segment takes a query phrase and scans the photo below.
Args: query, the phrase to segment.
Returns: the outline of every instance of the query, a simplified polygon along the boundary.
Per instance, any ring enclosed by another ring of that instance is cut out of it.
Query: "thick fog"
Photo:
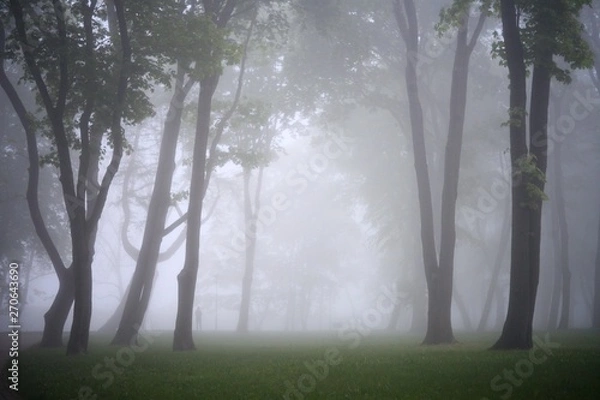
[[[330,2],[330,9],[312,0],[300,11],[293,8],[278,11],[288,18],[286,29],[268,32],[268,15],[258,14],[258,26],[249,39],[239,103],[223,127],[218,127],[235,100],[241,71],[239,61],[226,66],[213,98],[209,150],[211,177],[203,201],[198,270],[194,299],[194,328],[199,307],[202,331],[237,331],[247,262],[253,265],[249,294],[248,331],[335,331],[349,325],[423,335],[427,322],[427,289],[423,264],[420,211],[405,72],[405,48],[390,6],[366,12],[353,2]],[[500,19],[488,17],[471,53],[456,212],[456,235],[451,312],[454,331],[501,331],[506,317],[510,285],[511,164],[508,128],[509,92],[508,70],[491,53],[502,27]],[[541,256],[534,329],[553,329],[558,326],[565,294],[570,300],[566,326],[576,328],[591,327],[597,262],[600,203],[600,89],[597,68],[574,70],[569,85],[552,81],[548,126],[548,164],[542,214]],[[93,284],[91,328],[113,335],[119,322],[106,325],[123,301],[133,276],[148,216],[163,132],[174,87],[155,82],[146,92],[155,113],[136,124],[123,124],[127,147],[99,223],[92,267]],[[15,260],[22,264],[22,330],[43,331],[44,317],[58,290],[58,280],[45,251],[37,240],[25,201],[27,161],[25,139],[7,96],[2,91],[2,226],[19,231],[18,244],[4,231],[2,261]],[[440,34],[434,29],[443,1],[419,2],[419,66],[417,74],[422,111],[437,253],[440,249],[442,197],[450,107],[455,100],[450,98],[457,29]],[[142,322],[146,329],[173,331],[178,307],[178,276],[186,259],[186,221],[164,236],[147,312]],[[188,209],[199,86],[194,84],[185,101],[166,227],[180,218]],[[39,196],[46,222],[64,260],[71,260],[71,240],[56,167],[46,163],[42,168]],[[587,30],[598,29],[598,11],[585,6],[580,17]],[[243,44],[247,29],[244,21],[235,23],[230,41]],[[104,136],[100,171],[105,171],[110,161],[110,144]],[[40,155],[50,154],[53,148],[50,139],[39,138]],[[480,13],[473,9],[469,33],[473,34]],[[19,91],[35,109],[35,101],[25,86]],[[15,64],[10,79],[16,83],[22,70]],[[219,143],[210,151],[217,130],[223,129]],[[78,149],[72,148],[71,157],[78,166]],[[0,323],[6,327],[8,315],[3,314]],[[568,289],[562,282],[569,275]]]

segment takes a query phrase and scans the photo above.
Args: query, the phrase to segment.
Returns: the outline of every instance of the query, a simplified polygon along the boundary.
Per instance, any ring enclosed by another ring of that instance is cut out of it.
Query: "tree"
[[[176,3],[176,18],[169,20],[173,25],[164,28],[187,39],[174,46],[175,54],[169,53],[176,61],[175,85],[164,125],[156,174],[152,193],[148,210],[142,242],[136,261],[136,267],[123,306],[123,310],[117,331],[111,343],[117,345],[126,345],[136,338],[149,303],[156,267],[159,257],[162,240],[165,234],[165,224],[168,211],[171,204],[171,188],[175,166],[175,156],[185,100],[196,80],[193,76],[189,76],[191,72],[190,66],[193,55],[183,52],[192,47],[199,38],[194,34],[198,29],[188,29],[193,26],[187,14],[182,11],[186,5],[183,0]],[[173,29],[174,25],[180,29]]]
[[[143,19],[136,16],[137,7],[147,6],[150,2],[129,2],[127,9],[121,0],[99,4],[94,0],[86,2],[39,1],[26,3],[12,0],[8,7],[1,7],[3,21],[10,17],[11,33],[5,42],[3,25],[2,40],[3,56],[22,64],[25,69],[25,79],[35,84],[36,96],[44,114],[36,119],[30,114],[3,75],[2,85],[18,115],[27,135],[30,170],[28,198],[30,211],[36,230],[53,263],[59,279],[59,291],[46,317],[42,345],[60,345],[63,327],[72,302],[75,303],[71,333],[67,350],[68,355],[87,352],[92,304],[92,269],[97,229],[113,179],[118,170],[127,143],[123,131],[122,122],[133,124],[151,114],[152,110],[144,91],[150,80],[164,80],[161,65],[163,60],[148,52],[150,41]],[[71,267],[67,269],[48,233],[37,203],[38,156],[36,130],[43,132],[52,142],[54,151],[43,158],[58,168],[64,205],[68,215],[71,244]],[[105,134],[112,149],[107,169],[100,180],[99,168],[103,153],[102,144]],[[71,150],[79,151],[78,164],[72,160]],[[135,67],[130,63],[134,52],[137,57]]]
[[[592,3],[592,9],[586,13],[587,17],[585,21],[588,28],[585,34],[585,38],[587,42],[593,49],[595,54],[593,71],[590,71],[590,77],[600,95],[600,7],[600,1],[594,0]],[[593,311],[592,326],[597,329],[600,329],[600,222],[599,222],[597,254],[596,255],[595,266]]]
[[[581,27],[576,18],[585,1],[564,1],[558,0],[549,2],[500,0],[500,10],[504,41],[496,49],[500,51],[509,70],[510,90],[509,126],[510,130],[510,148],[512,175],[512,227],[510,288],[508,312],[501,336],[492,349],[532,348],[532,327],[539,276],[541,229],[541,216],[547,160],[548,139],[547,130],[549,96],[552,76],[565,82],[569,80],[568,71],[562,70],[553,62],[553,55],[561,55],[571,68],[589,65],[591,58],[589,49],[581,37]],[[529,135],[527,135],[526,81],[527,65],[533,65],[529,114]]]
[[[242,284],[242,294],[237,332],[248,332],[252,284],[254,272],[254,264],[256,251],[260,204],[264,170],[269,161],[274,128],[270,124],[264,109],[261,113],[261,105],[257,103],[257,106],[242,115],[243,125],[238,125],[239,130],[244,130],[236,136],[237,141],[229,150],[235,163],[239,163],[243,168],[244,206],[245,258],[244,273]],[[254,193],[251,193],[250,183],[253,169],[258,169]]]
[[[442,22],[458,25],[457,44],[452,78],[449,127],[445,155],[444,182],[442,193],[441,237],[439,260],[436,250],[432,194],[427,161],[424,120],[419,92],[417,72],[419,57],[419,30],[416,6],[412,0],[395,0],[393,4],[397,25],[406,47],[407,62],[405,76],[409,105],[415,168],[419,200],[422,252],[428,292],[428,321],[424,344],[452,343],[454,339],[451,322],[451,307],[456,236],[455,219],[457,193],[467,90],[469,60],[485,21],[486,11],[484,7],[472,37],[468,39],[468,12],[470,8],[470,2],[458,2],[447,10]]]
[[[203,199],[205,191],[207,153],[211,119],[212,99],[218,84],[222,71],[222,60],[230,59],[232,48],[227,43],[225,35],[225,28],[235,10],[241,3],[237,0],[227,0],[213,1],[203,0],[203,12],[207,19],[212,22],[214,29],[206,43],[205,52],[202,56],[212,56],[208,66],[199,74],[200,92],[199,90],[196,120],[196,131],[193,149],[192,169],[187,216],[186,247],[184,265],[178,276],[178,297],[176,323],[174,333],[173,350],[195,350],[192,333],[192,328],[194,297],[199,263],[200,229]],[[207,61],[199,59],[198,62]]]

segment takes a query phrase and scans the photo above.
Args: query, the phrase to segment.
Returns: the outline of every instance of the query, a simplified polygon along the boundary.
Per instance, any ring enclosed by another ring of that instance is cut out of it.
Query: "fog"
[[[208,150],[210,178],[203,201],[198,268],[194,297],[194,328],[198,328],[196,309],[201,309],[201,331],[239,331],[243,288],[250,261],[248,331],[255,332],[339,331],[348,327],[422,335],[426,333],[428,293],[423,261],[419,192],[415,170],[409,91],[404,76],[407,60],[403,41],[390,6],[365,11],[365,2],[309,2],[301,6],[258,12],[258,25],[248,41],[239,102],[240,58],[225,65],[213,98]],[[510,291],[511,165],[508,128],[509,92],[508,70],[491,53],[503,26],[498,18],[488,17],[471,53],[457,198],[451,324],[458,337],[468,331],[500,331],[505,321]],[[598,278],[598,228],[600,224],[600,131],[600,89],[597,68],[573,70],[570,85],[553,81],[549,98],[548,163],[543,201],[539,281],[533,323],[536,330],[554,330],[558,325],[565,294],[570,302],[565,328],[590,328],[594,309],[594,283]],[[123,300],[135,270],[148,216],[163,134],[174,85],[155,82],[144,90],[154,114],[140,120],[123,123],[126,150],[99,221],[92,267],[93,280],[91,330],[113,335],[118,324],[105,325]],[[36,237],[26,204],[27,145],[12,104],[2,91],[2,226],[19,232],[16,242],[10,231],[3,232],[3,264],[13,260],[21,264],[21,330],[43,332],[45,316],[60,286],[51,262]],[[458,100],[450,98],[457,28],[438,34],[434,28],[444,1],[419,2],[419,63],[417,75],[423,118],[436,254],[440,254],[443,187],[451,105]],[[178,309],[178,277],[186,261],[186,222],[164,235],[147,311],[143,320],[144,330],[174,331]],[[189,210],[199,90],[194,84],[185,101],[165,228]],[[39,195],[50,232],[67,267],[72,259],[69,226],[55,165],[43,165]],[[597,34],[589,43],[598,58],[598,3],[595,9],[585,6],[579,17],[587,30]],[[234,20],[229,40],[242,46],[247,33],[247,19]],[[111,161],[111,144],[105,135],[99,171],[106,171]],[[30,80],[18,88],[32,110],[36,108]],[[287,26],[279,30],[268,26],[269,12],[287,18]],[[53,140],[39,136],[40,155],[54,152]],[[23,68],[15,62],[9,79],[16,84]],[[480,11],[473,8],[469,33],[473,34]],[[70,151],[76,168],[80,151],[75,145]],[[212,151],[210,147],[219,128],[224,132]],[[570,281],[568,290],[561,283],[567,268]],[[0,324],[8,326],[8,315],[3,311]],[[567,64],[556,55],[557,65]]]

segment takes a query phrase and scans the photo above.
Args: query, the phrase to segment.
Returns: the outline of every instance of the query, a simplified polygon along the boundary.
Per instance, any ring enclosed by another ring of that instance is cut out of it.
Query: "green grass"
[[[359,341],[354,349],[348,348],[352,341],[324,335],[300,335],[285,337],[275,334],[237,336],[233,334],[199,335],[196,339],[198,351],[173,353],[170,349],[171,335],[161,334],[147,350],[137,353],[107,345],[108,338],[94,338],[87,356],[66,357],[63,350],[28,349],[20,354],[20,393],[26,399],[77,399],[80,393],[84,399],[93,399],[91,393],[102,399],[283,399],[287,382],[298,387],[298,380],[305,384],[303,399],[500,399],[510,391],[510,399],[597,399],[600,392],[600,335],[596,332],[555,333],[550,340],[560,344],[546,360],[536,365],[528,363],[529,351],[487,351],[496,335],[460,336],[461,345],[422,347],[417,339],[372,335]],[[318,378],[310,378],[306,363],[323,360],[330,349],[339,350],[339,365],[329,365],[326,378],[322,366],[317,372]],[[511,385],[503,376],[504,372],[533,365],[532,374]],[[105,359],[115,359],[119,353],[129,365],[114,373],[105,365]],[[490,383],[495,376],[500,386],[494,391]],[[544,353],[540,350],[535,354],[540,358]],[[289,399],[301,399],[296,394]]]

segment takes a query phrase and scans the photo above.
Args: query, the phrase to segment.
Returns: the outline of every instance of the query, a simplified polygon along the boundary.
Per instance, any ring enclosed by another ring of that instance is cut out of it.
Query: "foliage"
[[[517,161],[514,175],[516,179],[522,179],[525,183],[526,194],[527,198],[526,202],[519,205],[522,207],[526,207],[534,210],[538,209],[539,205],[542,201],[548,200],[547,196],[541,188],[546,181],[546,178],[544,172],[540,170],[537,164],[535,155],[529,154],[522,157]]]
[[[593,53],[582,36],[583,26],[578,20],[578,15],[583,6],[591,4],[590,0],[520,0],[516,2],[519,12],[521,35],[524,45],[526,65],[534,65],[537,61],[537,55],[545,49],[550,49],[553,55],[559,56],[570,68],[561,68],[554,59],[548,67],[552,75],[560,82],[569,83],[571,80],[570,69],[590,68],[593,64]],[[492,55],[501,60],[501,64],[505,66],[506,58],[505,49],[501,34],[497,31],[493,33],[495,41],[492,46]]]

